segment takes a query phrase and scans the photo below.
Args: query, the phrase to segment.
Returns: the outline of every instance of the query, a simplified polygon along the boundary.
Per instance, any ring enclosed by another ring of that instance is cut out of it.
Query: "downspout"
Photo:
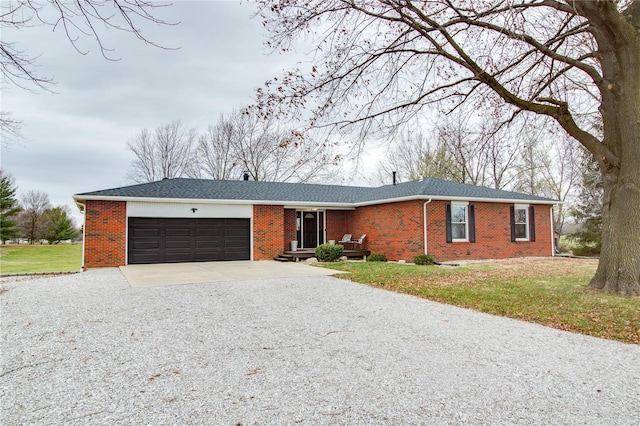
[[[83,232],[82,245],[81,268],[81,272],[85,271],[84,270],[85,262],[85,244],[86,238],[85,240],[86,234],[86,204],[84,204],[78,201],[76,201],[76,205],[81,206],[82,206],[81,211],[82,216],[83,214],[83,221],[82,228]]]
[[[550,219],[551,239],[551,245],[552,257],[555,257],[556,253],[555,246],[555,235],[554,222],[554,218],[553,214],[554,208],[558,204],[554,204],[550,209]]]
[[[428,255],[428,248],[427,229],[427,204],[431,203],[432,199],[433,198],[429,198],[423,205],[424,234],[424,253]]]

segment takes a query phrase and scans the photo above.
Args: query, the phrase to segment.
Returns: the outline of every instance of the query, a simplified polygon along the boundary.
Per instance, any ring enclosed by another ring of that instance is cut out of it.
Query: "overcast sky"
[[[158,13],[167,20],[181,23],[175,26],[144,25],[144,33],[148,39],[167,47],[179,47],[179,50],[164,50],[149,46],[128,34],[116,31],[105,32],[102,41],[108,47],[116,50],[110,55],[121,60],[114,62],[106,61],[95,44],[84,43],[91,51],[85,56],[78,54],[61,30],[53,32],[51,27],[37,26],[20,31],[3,29],[3,41],[15,41],[18,48],[37,58],[38,73],[56,80],[55,93],[38,90],[32,92],[2,83],[2,110],[11,113],[13,118],[21,121],[24,140],[2,148],[0,160],[2,169],[14,176],[19,195],[29,190],[42,190],[48,194],[53,205],[70,204],[76,218],[80,218],[71,198],[73,194],[131,184],[125,176],[133,155],[125,149],[125,142],[144,128],[152,129],[178,119],[202,132],[221,115],[252,101],[255,89],[301,59],[302,52],[284,55],[271,53],[264,46],[265,32],[258,19],[253,19],[253,4],[224,1],[179,1]]]

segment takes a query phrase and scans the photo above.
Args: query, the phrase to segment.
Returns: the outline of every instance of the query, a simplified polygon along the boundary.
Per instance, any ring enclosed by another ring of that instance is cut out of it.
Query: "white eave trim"
[[[398,202],[417,200],[431,200],[450,201],[473,202],[503,203],[510,204],[526,204],[526,203],[539,205],[544,204],[550,205],[563,204],[561,201],[549,200],[531,200],[523,199],[489,198],[467,197],[442,196],[420,195],[414,195],[412,196],[400,197],[387,199],[367,201],[353,204],[356,207]]]
[[[203,204],[225,204],[248,205],[282,205],[286,208],[328,208],[349,210],[353,210],[356,206],[352,203],[305,202],[274,200],[249,200],[227,199],[197,199],[175,198],[141,197],[113,196],[83,195],[74,195],[73,198],[76,202],[81,201],[107,201],[140,202],[169,203],[177,203],[192,204],[196,203]]]
[[[73,198],[76,202],[93,200],[104,201],[127,201],[146,202],[169,203],[193,203],[212,204],[265,205],[282,205],[286,208],[328,208],[350,210],[360,207],[373,205],[416,200],[430,200],[480,202],[485,202],[494,203],[552,205],[563,204],[563,202],[554,200],[539,200],[517,199],[461,197],[443,196],[417,195],[368,201],[355,203],[302,202],[275,200],[248,200],[226,199],[201,199],[167,198],[137,197],[118,196],[74,195]]]

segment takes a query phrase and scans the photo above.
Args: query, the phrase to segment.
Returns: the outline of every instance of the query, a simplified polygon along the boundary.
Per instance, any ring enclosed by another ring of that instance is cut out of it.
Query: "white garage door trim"
[[[127,201],[127,217],[184,218],[252,218],[253,214],[253,205],[248,205],[217,204],[207,203],[180,203],[172,202],[168,203],[154,202],[141,202]]]
[[[190,202],[151,202],[127,201],[126,214],[127,220],[127,224],[125,232],[125,265],[129,262],[128,256],[129,252],[128,242],[129,236],[128,222],[129,217],[172,218],[246,218],[250,219],[250,259],[253,260],[254,240],[253,205],[241,204],[196,203]]]

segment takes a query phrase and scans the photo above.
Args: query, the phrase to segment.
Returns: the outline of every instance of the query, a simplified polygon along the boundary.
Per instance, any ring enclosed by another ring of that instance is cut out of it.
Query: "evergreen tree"
[[[44,215],[45,223],[41,235],[49,244],[56,244],[62,241],[75,238],[79,232],[75,227],[72,220],[69,216],[67,211],[62,207],[56,207],[48,210]]]
[[[0,170],[0,239],[3,243],[10,239],[14,239],[18,236],[19,232],[17,225],[16,216],[20,209],[16,196],[16,192],[17,188],[13,185],[13,181],[11,177]]]

